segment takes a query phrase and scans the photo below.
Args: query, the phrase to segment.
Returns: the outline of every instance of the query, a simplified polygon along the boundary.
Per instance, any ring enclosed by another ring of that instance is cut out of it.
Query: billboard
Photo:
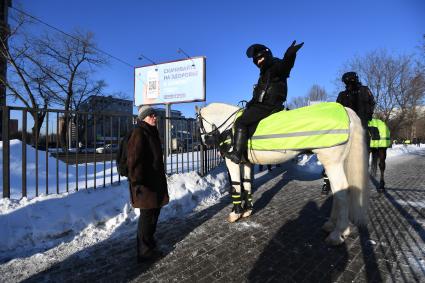
[[[205,57],[195,57],[187,59],[145,66],[135,68],[135,79],[134,102],[136,106],[143,104],[164,104],[188,102],[201,101],[205,101],[205,81]]]

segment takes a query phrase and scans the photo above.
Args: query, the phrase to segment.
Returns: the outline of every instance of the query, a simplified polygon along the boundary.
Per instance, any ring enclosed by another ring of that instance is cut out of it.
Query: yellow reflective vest
[[[368,126],[370,127],[374,127],[378,128],[380,139],[378,140],[370,140],[370,147],[373,148],[385,147],[386,148],[391,146],[390,132],[389,129],[386,124],[382,120],[374,118],[368,122]]]

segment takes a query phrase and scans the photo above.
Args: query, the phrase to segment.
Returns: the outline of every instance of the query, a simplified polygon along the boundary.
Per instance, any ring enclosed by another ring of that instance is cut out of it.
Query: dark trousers
[[[156,242],[154,238],[154,233],[155,233],[158,220],[161,208],[155,208],[153,209],[140,209],[140,215],[138,223],[137,238],[137,242],[138,256],[148,256],[156,246]]]
[[[252,136],[260,120],[268,116],[273,112],[272,110],[268,110],[258,107],[253,106],[244,110],[243,114],[235,121],[235,127],[238,128],[242,128],[248,131],[248,136]]]

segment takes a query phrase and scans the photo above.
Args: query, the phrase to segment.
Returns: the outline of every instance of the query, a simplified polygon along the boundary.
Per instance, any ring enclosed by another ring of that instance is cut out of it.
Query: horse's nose
[[[209,146],[213,145],[214,141],[214,139],[210,136],[205,136],[204,141],[205,145]]]

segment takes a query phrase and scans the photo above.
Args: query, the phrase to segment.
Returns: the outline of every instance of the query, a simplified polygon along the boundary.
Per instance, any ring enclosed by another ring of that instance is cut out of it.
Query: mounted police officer
[[[350,108],[357,114],[361,121],[362,125],[365,130],[366,134],[365,135],[366,139],[365,140],[367,148],[369,149],[370,143],[370,137],[368,131],[368,123],[372,118],[375,106],[375,101],[373,96],[370,90],[367,86],[363,86],[359,80],[358,76],[356,72],[347,72],[343,74],[341,80],[346,86],[345,90],[339,93],[336,101],[346,107]],[[327,193],[330,188],[329,180],[325,172],[323,170],[324,182],[322,189],[322,193]]]
[[[348,72],[342,75],[342,81],[346,86],[346,90],[339,93],[336,101],[344,106],[352,109],[359,117],[362,123],[363,128],[367,130],[368,123],[372,118],[375,106],[375,101],[373,96],[371,92],[367,86],[363,86],[360,82],[357,73],[353,72]]]
[[[253,59],[253,63],[260,69],[260,76],[257,83],[254,87],[252,99],[247,103],[247,107],[239,118],[235,121],[235,133],[233,146],[233,150],[224,155],[238,165],[241,161],[242,155],[245,152],[248,138],[254,131],[260,120],[275,112],[281,111],[287,96],[287,80],[294,65],[297,51],[302,47],[304,43],[297,44],[294,40],[285,53],[283,59],[273,57],[271,50],[267,47],[261,44],[254,44],[249,47],[246,52],[247,57]]]

